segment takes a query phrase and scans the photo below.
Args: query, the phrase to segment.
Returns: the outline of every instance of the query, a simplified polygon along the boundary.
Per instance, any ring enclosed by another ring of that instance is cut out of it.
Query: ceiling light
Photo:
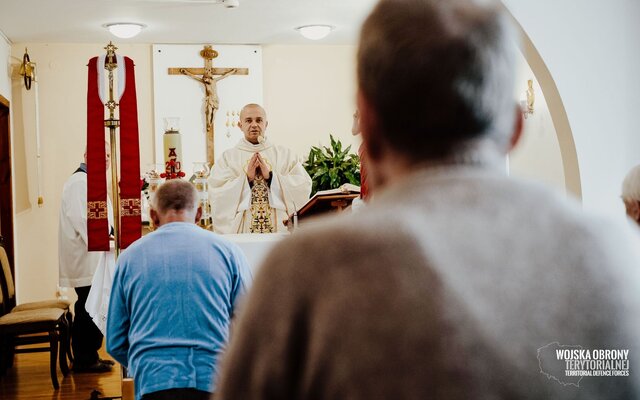
[[[308,39],[315,40],[319,40],[324,38],[332,31],[333,27],[328,25],[309,25],[305,26],[294,28],[299,31],[302,36]]]
[[[142,29],[146,27],[146,25],[138,23],[111,23],[103,25],[103,26],[109,29],[110,32],[115,36],[123,39],[130,38],[134,37],[140,33]]]
[[[240,6],[239,0],[220,0],[220,3],[224,5],[227,8],[236,8]]]

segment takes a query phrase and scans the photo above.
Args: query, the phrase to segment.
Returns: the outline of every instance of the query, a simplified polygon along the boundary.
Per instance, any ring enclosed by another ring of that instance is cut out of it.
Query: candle
[[[176,131],[165,132],[163,137],[164,149],[165,167],[166,179],[172,179],[185,175],[181,174],[182,155],[180,134]]]
[[[163,137],[165,169],[165,179],[173,179],[186,176],[181,170],[182,164],[182,159],[181,138],[178,131],[166,131]]]

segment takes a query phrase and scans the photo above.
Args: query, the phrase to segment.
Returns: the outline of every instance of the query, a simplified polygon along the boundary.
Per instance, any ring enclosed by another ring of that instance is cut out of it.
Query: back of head
[[[622,184],[622,192],[621,196],[625,206],[626,214],[637,223],[640,224],[640,165],[637,165],[628,172]]]
[[[168,181],[161,185],[155,193],[152,199],[152,207],[160,214],[165,214],[170,211],[180,212],[183,211],[196,213],[197,207],[197,193],[195,187],[187,181],[175,179]]]
[[[457,146],[482,137],[490,137],[505,149],[513,129],[516,105],[513,94],[515,38],[508,20],[499,5],[491,1],[457,0],[381,0],[365,22],[361,32],[358,54],[358,80],[360,92],[376,113],[380,142],[413,161],[421,161],[442,158],[452,155]],[[375,143],[369,150],[376,157]]]
[[[640,165],[637,165],[629,171],[624,179],[622,186],[622,193],[621,195],[624,200],[633,201],[640,201]]]

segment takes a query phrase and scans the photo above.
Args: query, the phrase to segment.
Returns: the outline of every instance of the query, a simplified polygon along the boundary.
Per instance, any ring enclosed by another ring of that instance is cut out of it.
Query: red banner
[[[120,190],[120,203],[121,231],[120,242],[122,250],[141,237],[141,206],[139,140],[137,104],[134,68],[134,62],[129,58],[124,56],[125,66],[125,91],[120,101],[119,108],[121,125],[120,130],[120,163],[121,167]]]
[[[87,207],[88,251],[109,251],[109,227],[107,203],[106,158],[105,147],[104,106],[99,96],[98,85],[99,76],[97,66],[98,56],[89,60],[88,69],[87,114]]]
[[[98,56],[89,60],[87,107],[87,153],[88,247],[89,251],[109,251],[109,228],[107,204],[106,165],[104,116],[105,108],[99,94],[99,84],[103,78],[102,71],[98,67]],[[133,60],[124,56],[124,64],[117,67],[125,69],[124,80],[118,84],[125,86],[119,103],[120,133],[120,170],[121,174],[119,186],[120,208],[119,212],[120,220],[120,248],[124,249],[141,236],[141,221],[139,151],[137,107],[134,67]]]

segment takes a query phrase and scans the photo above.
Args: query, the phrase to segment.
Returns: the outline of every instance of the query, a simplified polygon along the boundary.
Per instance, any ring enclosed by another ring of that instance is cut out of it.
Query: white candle
[[[166,179],[172,179],[184,176],[181,170],[182,164],[182,159],[181,138],[178,131],[167,131],[163,136],[165,169]]]

